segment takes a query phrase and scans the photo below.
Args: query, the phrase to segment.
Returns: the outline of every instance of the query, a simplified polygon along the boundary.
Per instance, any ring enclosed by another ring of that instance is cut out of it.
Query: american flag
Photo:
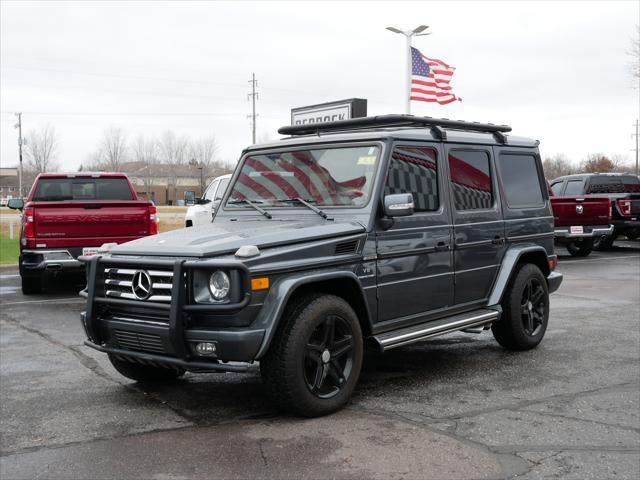
[[[429,58],[425,56],[417,49],[412,47],[412,61],[411,100],[430,102],[436,102],[442,105],[457,101],[463,101],[453,93],[450,84],[455,68],[448,65],[440,60]]]

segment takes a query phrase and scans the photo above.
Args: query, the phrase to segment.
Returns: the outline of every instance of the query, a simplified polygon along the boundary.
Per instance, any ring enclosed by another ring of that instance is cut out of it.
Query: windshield
[[[68,178],[58,179],[47,178],[39,180],[33,201],[58,201],[73,200],[77,201],[88,200],[133,200],[133,196],[128,182],[125,178]]]
[[[332,148],[301,150],[248,156],[245,160],[225,206],[235,208],[247,208],[246,199],[264,208],[272,207],[305,208],[300,202],[290,200],[301,199],[318,206],[337,207],[361,207],[367,203],[373,183],[373,179],[379,155],[379,146],[365,146],[361,147]]]

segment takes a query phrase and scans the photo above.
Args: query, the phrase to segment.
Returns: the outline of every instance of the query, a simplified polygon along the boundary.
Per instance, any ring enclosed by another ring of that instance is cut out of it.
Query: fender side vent
[[[336,245],[334,254],[338,255],[349,254],[355,253],[357,248],[358,242],[357,238],[356,240],[352,240],[340,243]]]

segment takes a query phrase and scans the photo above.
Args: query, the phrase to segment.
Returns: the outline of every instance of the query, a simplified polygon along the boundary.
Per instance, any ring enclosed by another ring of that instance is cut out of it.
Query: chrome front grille
[[[173,271],[115,268],[109,267],[104,270],[105,276],[105,296],[107,297],[141,301],[160,302],[171,303],[171,292],[173,280]],[[151,280],[151,295],[147,298],[143,300],[134,294],[133,284],[134,274],[140,270],[147,273]]]

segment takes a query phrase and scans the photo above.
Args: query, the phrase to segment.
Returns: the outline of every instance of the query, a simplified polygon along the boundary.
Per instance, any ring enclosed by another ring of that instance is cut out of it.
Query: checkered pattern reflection
[[[437,180],[437,173],[436,152],[428,148],[406,147],[397,147],[393,153],[385,187],[385,195],[403,193],[413,193],[415,211],[433,211],[438,209],[439,203]]]

